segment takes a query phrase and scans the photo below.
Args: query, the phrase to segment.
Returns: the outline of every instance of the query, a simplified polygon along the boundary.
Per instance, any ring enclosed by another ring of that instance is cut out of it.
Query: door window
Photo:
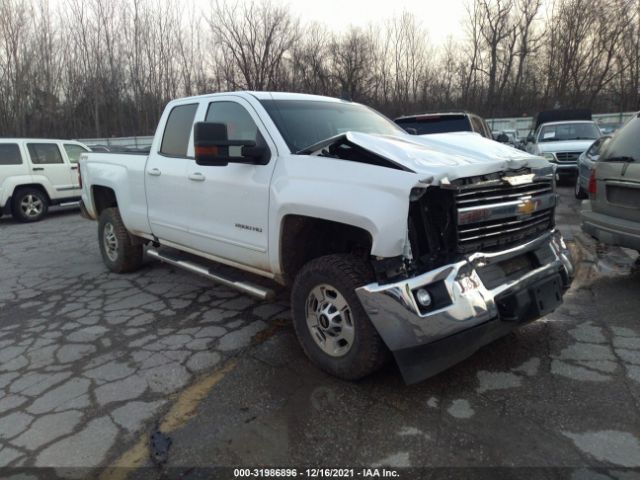
[[[22,160],[19,148],[17,144],[0,144],[0,165],[22,165]]]
[[[254,141],[257,145],[264,143],[261,138],[256,124],[251,117],[245,108],[238,103],[225,101],[213,102],[209,105],[205,121],[212,123],[223,123],[227,125],[227,130],[228,140]],[[241,156],[241,147],[229,147],[229,156]]]
[[[28,148],[32,164],[63,164],[64,162],[60,151],[57,144],[51,143],[28,143]]]
[[[186,157],[192,128],[198,104],[190,104],[186,105],[181,105],[174,107],[171,111],[167,120],[160,150],[160,153],[169,156],[182,157]]]
[[[78,145],[74,144],[63,144],[68,158],[71,163],[74,164],[78,163],[81,154],[88,151],[84,148]]]

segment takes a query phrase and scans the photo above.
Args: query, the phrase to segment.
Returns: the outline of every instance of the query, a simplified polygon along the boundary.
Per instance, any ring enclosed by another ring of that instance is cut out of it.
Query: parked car
[[[486,138],[493,139],[492,133],[485,120],[481,117],[475,114],[467,112],[453,112],[449,113],[429,113],[399,117],[394,120],[398,125],[413,134],[422,135],[439,133],[462,132],[475,132]]]
[[[100,152],[104,153],[109,152],[111,151],[109,147],[104,145],[88,145],[88,148],[93,152]]]
[[[589,199],[582,202],[581,223],[582,230],[604,243],[634,249],[640,251],[640,116],[635,116],[604,145],[599,158],[591,172],[588,187]]]
[[[587,198],[587,193],[589,178],[593,167],[598,158],[603,147],[612,136],[606,135],[596,140],[586,151],[582,153],[578,159],[578,177],[577,175],[574,191],[575,197],[578,199],[583,199]]]
[[[601,131],[604,135],[611,135],[621,128],[624,124],[625,123],[617,123],[619,122],[613,123],[609,122],[607,123],[601,123],[600,122],[599,127]]]
[[[46,215],[50,205],[61,205],[77,203],[80,197],[80,189],[77,170],[77,164],[81,153],[88,152],[89,148],[79,142],[64,140],[38,139],[6,139],[0,139],[0,213],[11,213],[15,219],[24,222],[38,221]]]
[[[291,289],[292,318],[298,339],[309,359],[327,372],[345,379],[358,379],[380,368],[391,350],[407,382],[415,382],[435,374],[471,355],[479,347],[557,308],[574,273],[569,253],[554,223],[556,199],[552,166],[548,162],[477,135],[445,134],[412,137],[383,116],[362,105],[325,97],[270,92],[238,92],[186,98],[170,102],[162,116],[149,154],[83,153],[81,163],[83,215],[98,220],[99,247],[106,267],[117,273],[141,268],[144,244],[150,244],[146,255],[199,274],[262,299],[273,297],[273,290],[249,278],[251,274],[263,276]],[[210,265],[211,260],[238,268],[234,275],[225,275]]]
[[[578,172],[577,161],[579,156],[590,147],[593,141],[601,137],[602,135],[596,123],[591,120],[591,112],[584,110],[561,110],[557,111],[542,112],[536,117],[535,131],[528,136],[526,150],[532,154],[542,156],[556,165],[558,175],[561,181],[573,180]]]

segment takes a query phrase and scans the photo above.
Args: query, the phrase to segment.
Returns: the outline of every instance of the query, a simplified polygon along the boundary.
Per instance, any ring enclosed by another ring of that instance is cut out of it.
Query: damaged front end
[[[389,259],[386,263],[374,262],[379,282],[359,288],[357,294],[382,338],[393,353],[406,382],[413,383],[434,375],[467,357],[481,347],[523,324],[546,315],[558,306],[574,275],[574,270],[568,250],[559,232],[555,231],[554,218],[557,196],[551,168],[525,168],[441,182],[437,185],[416,187],[411,194],[408,223],[408,250],[401,260]]]

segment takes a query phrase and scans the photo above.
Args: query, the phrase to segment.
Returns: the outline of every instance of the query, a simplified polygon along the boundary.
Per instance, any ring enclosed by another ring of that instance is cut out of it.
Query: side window
[[[245,108],[238,103],[225,101],[210,103],[207,113],[205,121],[212,123],[223,123],[227,125],[227,134],[229,140],[241,140],[254,141],[257,143],[262,143],[259,134],[257,126]],[[229,156],[241,156],[241,147],[229,147]]]
[[[160,153],[170,156],[182,157],[186,157],[191,132],[198,104],[179,105],[173,108],[170,113],[166,124],[160,149]]]
[[[53,143],[31,143],[27,145],[32,164],[64,164],[63,158],[57,144]]]
[[[17,144],[0,144],[0,165],[22,165],[22,159],[19,148]]]
[[[70,162],[74,164],[78,163],[79,158],[81,154],[88,151],[82,147],[78,145],[72,144],[64,144],[65,151]]]

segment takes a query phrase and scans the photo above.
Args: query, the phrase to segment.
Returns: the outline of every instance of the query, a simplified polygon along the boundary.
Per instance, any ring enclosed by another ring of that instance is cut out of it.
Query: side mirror
[[[228,140],[227,125],[221,123],[197,122],[194,126],[194,141],[195,157],[197,165],[210,166],[225,166],[229,163],[264,164],[268,162],[268,151],[266,147],[257,146],[255,141],[235,140]],[[229,152],[229,147],[241,147],[241,156],[231,156]]]
[[[529,134],[526,139],[527,144],[528,143],[532,143],[534,142],[534,138],[533,134]]]
[[[501,143],[509,143],[509,138],[506,134],[502,133],[498,135],[497,136],[496,141],[497,141]]]
[[[409,133],[411,135],[418,135],[418,130],[412,127],[406,127],[405,129],[407,133]]]

